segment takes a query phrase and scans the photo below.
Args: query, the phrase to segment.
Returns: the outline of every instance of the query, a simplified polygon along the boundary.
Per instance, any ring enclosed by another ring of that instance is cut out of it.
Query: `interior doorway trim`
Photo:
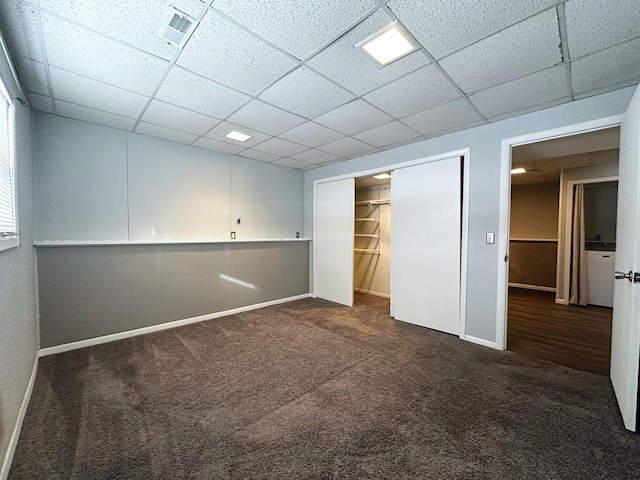
[[[496,336],[495,349],[506,350],[507,307],[508,289],[508,272],[509,264],[508,260],[510,200],[511,180],[511,159],[512,147],[584,133],[619,126],[624,115],[615,115],[594,120],[509,138],[503,139],[501,143],[501,168],[498,243],[498,255],[497,262],[498,272],[497,295]]]
[[[316,297],[317,289],[316,241],[316,210],[317,186],[322,183],[366,176],[396,169],[408,167],[455,157],[463,157],[462,212],[461,266],[460,281],[459,329],[459,338],[473,342],[474,339],[465,335],[466,329],[466,311],[468,258],[468,225],[469,203],[469,176],[471,156],[471,151],[469,147],[399,163],[391,164],[371,169],[320,179],[314,181],[313,202],[313,239],[312,244],[313,260],[312,264],[313,296]],[[393,285],[389,291],[393,292]]]

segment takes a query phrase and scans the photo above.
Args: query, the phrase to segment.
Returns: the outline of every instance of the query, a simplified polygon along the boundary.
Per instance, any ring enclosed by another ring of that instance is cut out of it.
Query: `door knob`
[[[615,279],[628,279],[631,283],[633,280],[633,273],[634,272],[630,271],[628,273],[617,271],[615,271]]]

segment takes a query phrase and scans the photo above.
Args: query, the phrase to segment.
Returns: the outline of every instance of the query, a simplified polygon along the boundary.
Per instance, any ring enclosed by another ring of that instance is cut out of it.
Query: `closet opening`
[[[390,270],[391,210],[391,172],[384,172],[355,179],[353,241],[354,246],[353,277],[354,305],[365,305],[386,314],[390,314]]]
[[[617,184],[620,132],[619,126],[518,146],[512,147],[512,164],[510,209],[507,329],[507,349],[574,368],[604,375],[609,374],[610,364],[617,205]]]

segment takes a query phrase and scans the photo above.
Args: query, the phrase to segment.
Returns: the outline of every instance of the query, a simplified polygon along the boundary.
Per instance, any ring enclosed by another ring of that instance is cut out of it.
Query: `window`
[[[0,251],[19,245],[19,238],[17,227],[15,189],[15,164],[13,142],[14,138],[13,105],[4,85],[0,80]]]

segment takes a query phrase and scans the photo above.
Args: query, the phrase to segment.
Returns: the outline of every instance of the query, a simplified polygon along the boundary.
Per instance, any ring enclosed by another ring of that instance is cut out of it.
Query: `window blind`
[[[0,239],[5,238],[16,237],[15,206],[14,173],[14,168],[12,150],[12,106],[5,92],[4,85],[0,85]]]

